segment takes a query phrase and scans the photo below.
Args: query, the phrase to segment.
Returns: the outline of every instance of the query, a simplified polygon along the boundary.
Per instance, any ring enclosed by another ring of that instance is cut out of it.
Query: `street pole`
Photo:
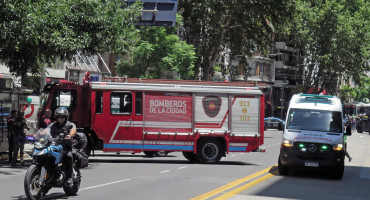
[[[284,120],[283,116],[284,106],[284,88],[285,84],[283,84],[282,87],[281,104],[281,119]]]

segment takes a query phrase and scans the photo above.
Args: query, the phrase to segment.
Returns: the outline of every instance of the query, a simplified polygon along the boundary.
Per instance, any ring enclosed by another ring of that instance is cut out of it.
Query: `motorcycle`
[[[76,164],[78,157],[73,153],[73,163],[72,184],[67,184],[66,171],[62,161],[63,155],[63,142],[72,142],[72,152],[74,152],[77,142],[74,140],[68,140],[64,139],[64,133],[60,133],[59,138],[53,138],[50,133],[49,129],[40,129],[37,133],[35,137],[34,149],[32,153],[33,162],[27,170],[24,181],[24,187],[27,198],[31,200],[39,199],[43,196],[46,195],[49,190],[54,187],[62,187],[65,193],[69,196],[76,195],[79,189],[81,181],[80,167]]]

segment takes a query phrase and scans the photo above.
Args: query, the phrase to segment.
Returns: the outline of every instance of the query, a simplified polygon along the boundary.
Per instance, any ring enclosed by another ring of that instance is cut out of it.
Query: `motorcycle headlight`
[[[339,144],[334,144],[333,147],[334,150],[339,151],[343,150],[343,144],[341,143]]]
[[[293,141],[287,140],[289,139],[284,139],[283,141],[283,145],[286,147],[292,147],[293,145]]]
[[[45,143],[42,143],[38,142],[36,143],[35,143],[34,147],[37,149],[45,148]]]

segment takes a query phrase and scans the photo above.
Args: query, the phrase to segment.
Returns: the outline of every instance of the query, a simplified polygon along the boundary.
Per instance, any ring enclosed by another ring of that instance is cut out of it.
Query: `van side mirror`
[[[345,135],[350,136],[352,135],[351,130],[351,126],[346,126],[345,129]]]

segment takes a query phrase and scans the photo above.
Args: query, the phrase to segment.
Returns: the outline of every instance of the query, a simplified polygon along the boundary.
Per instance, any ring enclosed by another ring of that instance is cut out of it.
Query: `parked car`
[[[274,129],[283,130],[283,129],[285,125],[285,121],[279,118],[273,117],[266,117],[268,118],[264,118],[264,122],[265,130],[268,129]]]

